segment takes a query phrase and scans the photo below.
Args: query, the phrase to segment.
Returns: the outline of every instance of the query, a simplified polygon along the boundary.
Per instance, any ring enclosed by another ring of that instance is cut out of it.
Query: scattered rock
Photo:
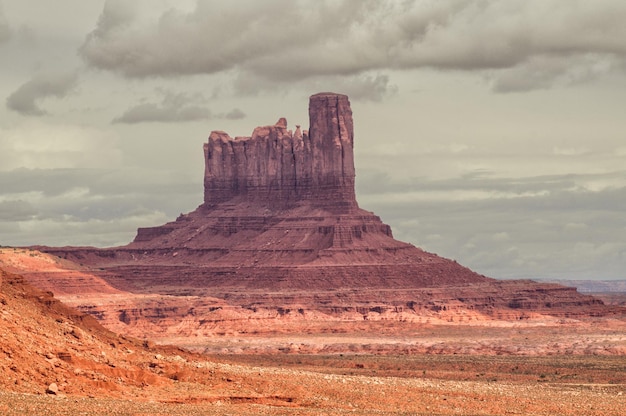
[[[51,383],[46,390],[46,393],[52,395],[56,395],[59,393],[59,389],[56,383]]]
[[[81,330],[77,328],[73,328],[69,335],[71,335],[78,340],[81,340],[83,337],[82,331]]]

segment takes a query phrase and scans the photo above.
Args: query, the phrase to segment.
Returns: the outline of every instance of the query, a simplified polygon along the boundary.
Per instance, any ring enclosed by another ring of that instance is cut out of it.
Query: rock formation
[[[131,283],[148,287],[169,286],[171,266],[184,267],[186,279],[172,282],[178,289],[181,285],[199,288],[239,285],[254,289],[269,288],[294,289],[318,288],[329,289],[350,287],[411,288],[444,284],[482,282],[489,280],[453,262],[394,239],[390,227],[373,214],[358,207],[354,191],[353,122],[348,96],[321,92],[309,98],[310,130],[288,130],[286,120],[282,117],[275,125],[256,128],[250,137],[232,137],[222,131],[213,131],[204,147],[205,164],[204,203],[196,210],[162,226],[139,229],[132,244],[110,251],[95,250],[90,257],[97,265],[114,266],[120,276],[134,275]]]
[[[432,318],[447,322],[492,319],[524,319],[536,315],[568,317],[609,313],[601,302],[565,287],[528,281],[498,281],[478,274],[456,263],[394,239],[390,227],[373,214],[358,207],[354,192],[353,123],[349,100],[345,95],[322,93],[311,96],[309,108],[310,130],[289,130],[283,117],[274,125],[256,128],[250,137],[231,137],[223,131],[212,131],[205,146],[204,203],[194,211],[162,226],[139,229],[135,240],[127,246],[107,249],[87,248],[42,248],[46,252],[90,266],[92,272],[117,289],[147,296],[162,295],[167,298],[125,305],[92,307],[86,304],[80,309],[146,330],[139,321],[151,317],[150,326],[168,321],[167,328],[184,326],[186,333],[200,333],[268,330],[268,319],[283,319],[346,321],[380,320],[423,322]]]
[[[294,132],[287,130],[287,122],[283,117],[273,126],[257,127],[250,137],[231,138],[226,132],[213,131],[204,147],[205,162],[204,199],[205,205],[212,206],[237,198],[239,202],[245,201],[276,209],[290,208],[302,201],[336,212],[348,212],[357,205],[354,192],[353,131],[352,114],[347,96],[327,93],[321,93],[310,97],[310,131],[301,131],[299,125]]]

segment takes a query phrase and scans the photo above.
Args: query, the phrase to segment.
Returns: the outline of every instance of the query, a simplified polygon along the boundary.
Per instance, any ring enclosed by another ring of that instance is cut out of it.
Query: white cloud
[[[348,95],[352,101],[364,101],[379,102],[383,99],[397,92],[397,86],[391,83],[388,75],[377,73],[363,73],[348,77],[335,75],[311,76],[298,82],[301,88],[307,91],[332,91]],[[268,79],[253,72],[247,71],[241,71],[235,78],[233,82],[234,91],[238,96],[257,95],[262,92],[272,92],[279,91],[285,87],[286,83],[292,85],[295,81],[283,79]]]
[[[37,218],[27,221],[22,221],[15,223],[18,227],[11,232],[4,233],[0,239],[0,244],[16,246],[23,245],[32,245],[34,240],[39,245],[59,246],[64,245],[90,245],[105,246],[126,244],[133,239],[137,227],[150,226],[163,223],[170,219],[161,211],[147,211],[122,217],[118,217],[108,220],[93,218],[84,220],[76,217],[54,218]],[[0,221],[0,230],[4,224]]]
[[[579,156],[587,154],[592,150],[587,147],[571,147],[565,148],[556,146],[553,148],[553,152],[555,155],[566,156]]]
[[[492,237],[493,241],[497,242],[501,242],[508,241],[510,238],[509,234],[506,232],[499,232],[492,235]]]
[[[0,171],[0,231],[0,245],[30,245],[35,244],[58,245],[94,245],[105,246],[125,244],[132,239],[138,227],[159,225],[175,218],[181,211],[197,206],[201,201],[197,183],[190,183],[185,177],[158,166],[149,171],[127,168],[105,169],[83,168],[27,169],[23,168],[9,171]]]
[[[626,156],[626,147],[618,147],[620,148],[615,149],[614,153],[615,153],[616,156]]]
[[[493,81],[492,86],[495,91],[505,93],[550,88],[556,85],[570,85],[583,82],[592,79],[609,72],[619,64],[619,58],[610,54],[596,54],[591,51],[585,54],[568,56],[556,55],[543,55],[531,56],[524,62],[512,67],[492,72]]]

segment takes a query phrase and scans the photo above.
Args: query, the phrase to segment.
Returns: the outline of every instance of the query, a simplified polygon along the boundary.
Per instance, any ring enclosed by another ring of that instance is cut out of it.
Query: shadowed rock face
[[[294,206],[299,202],[306,201],[334,212],[347,212],[357,206],[354,189],[353,128],[352,113],[347,95],[322,93],[311,96],[309,108],[310,129],[302,131],[298,125],[295,131],[287,130],[287,122],[283,117],[273,126],[256,127],[251,137],[232,137],[221,131],[213,131],[204,147],[205,164],[204,191],[204,204],[209,207],[237,198],[241,201],[251,202],[274,209],[286,209]]]

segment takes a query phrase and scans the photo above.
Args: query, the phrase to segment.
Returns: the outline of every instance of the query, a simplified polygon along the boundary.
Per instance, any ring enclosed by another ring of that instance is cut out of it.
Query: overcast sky
[[[137,227],[160,225],[202,203],[203,145],[211,130],[224,130],[233,135],[250,135],[255,126],[271,124],[284,115],[291,126],[308,124],[308,97],[321,90],[349,94],[355,119],[355,155],[358,203],[391,225],[396,237],[496,278],[626,279],[626,4],[623,0],[397,1],[388,0],[302,1],[289,0],[193,1],[170,0],[108,1],[60,0],[52,1],[0,0],[0,233],[1,245],[123,245],[133,239]]]

